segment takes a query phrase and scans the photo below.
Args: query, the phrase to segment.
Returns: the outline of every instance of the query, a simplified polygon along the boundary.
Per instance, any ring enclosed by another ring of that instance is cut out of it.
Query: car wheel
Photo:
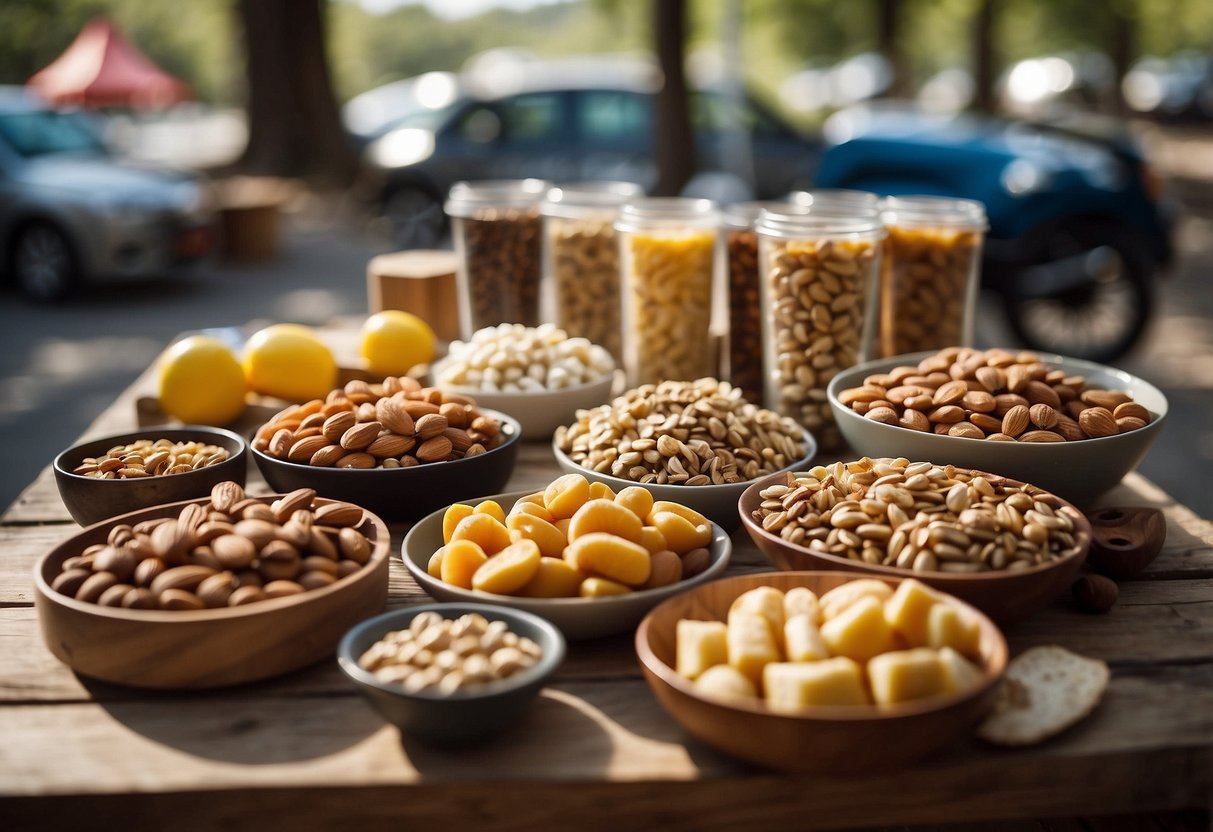
[[[72,288],[77,278],[75,257],[70,242],[62,231],[50,223],[38,222],[27,225],[18,232],[13,242],[11,265],[12,274],[21,291],[30,299],[41,302],[47,302],[63,298]]]
[[[1046,243],[1037,262],[1014,275],[1004,291],[1004,313],[1011,331],[1027,348],[1105,363],[1114,361],[1130,350],[1145,331],[1153,312],[1153,274],[1150,257],[1130,231],[1112,225],[1091,223],[1072,226],[1055,233]]]
[[[441,240],[445,222],[445,217],[441,203],[423,189],[412,187],[402,187],[390,193],[383,203],[383,214],[388,220],[393,243],[400,249],[430,248],[436,245]]]

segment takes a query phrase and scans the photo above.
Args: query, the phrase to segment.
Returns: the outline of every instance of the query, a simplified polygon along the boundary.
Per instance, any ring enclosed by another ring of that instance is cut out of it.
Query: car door
[[[581,151],[576,179],[584,181],[603,180],[636,182],[649,192],[656,183],[657,174],[652,145],[652,95],[620,89],[584,89],[572,92],[574,134]]]
[[[576,164],[576,150],[569,138],[567,95],[562,91],[537,91],[522,93],[479,104],[467,109],[455,127],[461,145],[465,148],[467,173],[463,178],[498,179],[537,178],[561,181],[568,179]]]

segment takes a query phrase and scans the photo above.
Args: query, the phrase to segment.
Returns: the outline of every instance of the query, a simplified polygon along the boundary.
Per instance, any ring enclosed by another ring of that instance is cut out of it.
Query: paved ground
[[[213,263],[175,280],[94,289],[60,306],[42,307],[26,303],[9,290],[0,290],[0,434],[5,446],[5,463],[0,472],[0,507],[6,506],[57,452],[67,446],[103,408],[150,363],[175,334],[185,330],[240,325],[258,319],[321,323],[335,316],[366,313],[365,268],[368,258],[386,248],[360,226],[312,204],[288,220],[283,256],[270,266],[240,268]],[[1213,298],[1213,165],[1196,164],[1196,160],[1213,158],[1213,133],[1168,136],[1160,151],[1160,161],[1181,177],[1177,189],[1186,209],[1178,237],[1179,256],[1174,270],[1162,286],[1161,313],[1141,347],[1120,365],[1162,387],[1172,404],[1169,424],[1140,470],[1204,517],[1213,518]]]

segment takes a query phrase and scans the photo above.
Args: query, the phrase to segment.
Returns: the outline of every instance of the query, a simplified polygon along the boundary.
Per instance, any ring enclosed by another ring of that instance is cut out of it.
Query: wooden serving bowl
[[[873,564],[812,550],[804,546],[790,543],[752,519],[752,515],[762,501],[759,492],[773,484],[783,481],[784,474],[754,482],[741,496],[738,507],[743,525],[756,545],[779,570],[840,570],[894,578],[915,577],[923,583],[965,601],[1003,625],[1023,619],[1065,593],[1073,583],[1089,552],[1092,536],[1090,523],[1080,511],[1068,502],[1048,492],[1038,491],[1034,497],[1045,501],[1055,508],[1066,507],[1075,524],[1077,551],[1068,556],[1018,571],[1001,570],[975,573],[916,572],[901,567]],[[999,477],[1010,485],[1023,486],[1021,482]]]
[[[114,683],[153,689],[195,689],[234,685],[285,673],[334,655],[335,648],[348,628],[381,610],[387,598],[390,538],[386,525],[368,511],[358,528],[372,543],[371,558],[361,570],[329,586],[293,596],[255,602],[245,606],[193,611],[174,611],[113,608],[83,602],[54,591],[50,585],[64,561],[95,543],[105,543],[112,526],[176,515],[188,503],[206,503],[210,500],[189,500],[134,512],[90,526],[52,549],[35,566],[35,604],[44,641],[52,653],[79,674]],[[259,498],[269,504],[281,494]],[[333,502],[318,498],[317,505]]]
[[[776,572],[738,576],[706,584],[662,602],[641,622],[634,641],[644,675],[660,704],[688,732],[719,751],[755,764],[776,770],[842,774],[894,769],[938,751],[963,738],[989,711],[1008,660],[1006,640],[991,619],[962,603],[981,622],[980,651],[984,682],[965,693],[890,706],[814,707],[792,715],[770,711],[761,700],[727,702],[702,696],[691,682],[675,673],[675,636],[678,619],[725,620],[730,606],[743,592],[767,585],[785,591],[802,585],[819,594],[862,576],[839,572]],[[894,587],[901,579],[881,577],[883,581]]]

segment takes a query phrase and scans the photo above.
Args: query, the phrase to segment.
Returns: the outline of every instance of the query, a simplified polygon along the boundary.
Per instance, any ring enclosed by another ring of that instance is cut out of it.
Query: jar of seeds
[[[686,198],[648,198],[624,204],[616,228],[620,235],[624,363],[631,386],[668,380],[690,380],[716,374],[716,350],[712,333],[714,288],[716,284],[719,213],[711,200]]]
[[[505,322],[534,326],[539,324],[539,299],[542,268],[542,238],[539,205],[550,184],[541,179],[455,182],[444,207],[452,221],[454,244],[458,261],[457,284],[459,291],[460,330],[465,340],[479,329]]]
[[[584,338],[607,349],[618,362],[622,362],[622,341],[620,325],[619,244],[614,225],[623,202],[643,195],[640,186],[634,183],[605,181],[573,184],[550,189],[541,207],[544,218],[545,278],[554,297],[556,323],[571,336]]]
[[[880,283],[879,355],[888,356],[971,344],[982,246],[987,223],[983,205],[976,201],[924,196],[888,197],[883,204],[886,232]]]
[[[764,400],[766,407],[796,420],[815,435],[821,450],[837,449],[843,442],[832,418],[826,394],[827,383],[839,372],[865,359],[873,322],[871,313],[884,229],[875,214],[799,211],[793,206],[790,210],[761,212],[756,228],[759,239],[764,356],[766,370]]]
[[[757,237],[754,225],[762,209],[787,210],[788,204],[768,201],[753,201],[733,204],[724,209],[722,216],[726,257],[728,337],[728,356],[727,379],[749,402],[760,403],[763,398],[763,360]]]

